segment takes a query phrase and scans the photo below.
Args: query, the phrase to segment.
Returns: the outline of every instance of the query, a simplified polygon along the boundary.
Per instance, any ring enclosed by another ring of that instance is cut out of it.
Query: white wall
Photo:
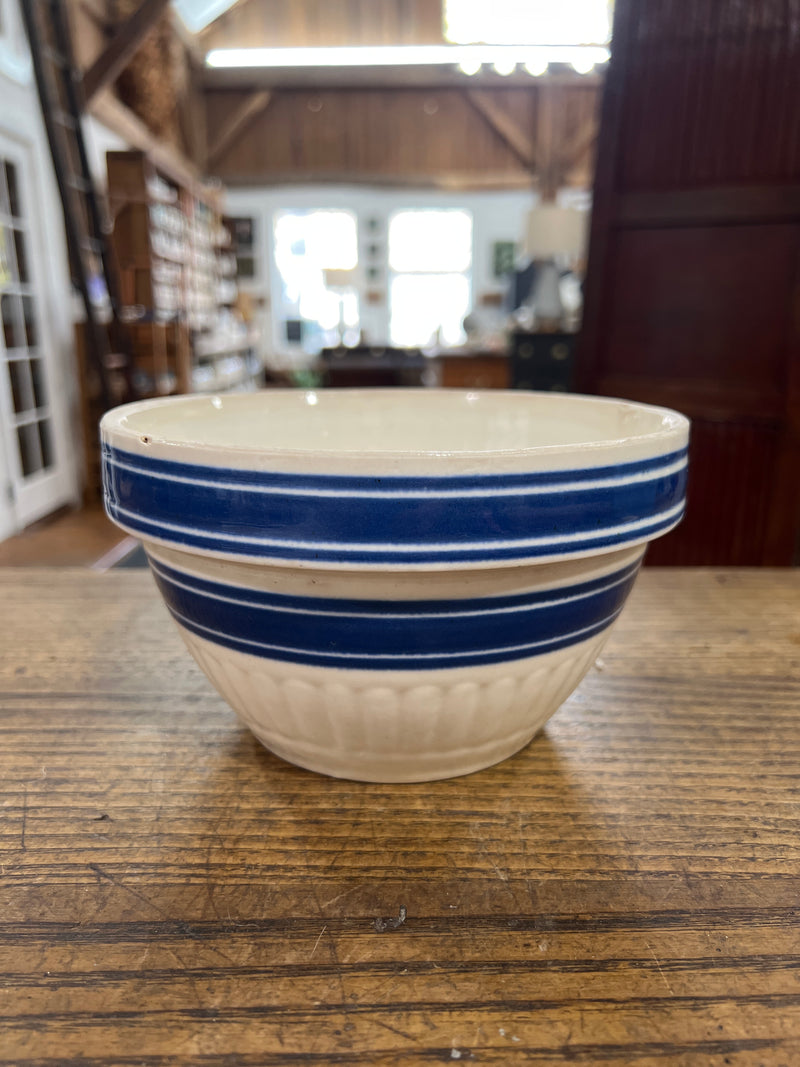
[[[106,190],[108,185],[106,158],[106,151],[117,151],[129,149],[129,144],[89,114],[82,119],[82,129],[90,168],[94,182],[99,190]]]
[[[380,232],[384,238],[388,230],[388,219],[395,211],[408,208],[462,208],[471,212],[473,219],[473,252],[472,285],[473,301],[483,293],[503,291],[502,283],[493,277],[492,248],[495,241],[521,242],[524,234],[526,215],[538,199],[533,191],[451,192],[318,184],[311,186],[282,186],[228,190],[227,211],[233,215],[252,216],[256,221],[256,241],[260,277],[249,289],[268,295],[273,288],[275,273],[272,244],[272,220],[276,211],[291,209],[346,209],[354,212],[358,220],[361,244],[368,239],[366,221],[375,217],[381,221]],[[369,307],[361,300],[362,324],[370,337],[378,340],[378,332],[388,333],[388,306]],[[274,352],[283,353],[288,349],[277,334],[271,315],[267,311],[261,326]]]

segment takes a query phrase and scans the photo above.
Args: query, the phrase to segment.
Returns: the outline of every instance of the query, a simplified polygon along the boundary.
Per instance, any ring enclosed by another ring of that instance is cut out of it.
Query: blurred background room
[[[670,565],[790,565],[798,563],[800,520],[800,0],[744,6],[737,0],[617,0],[371,0],[0,0],[0,565],[66,564],[106,569],[143,560],[102,514],[97,423],[104,410],[125,400],[190,392],[214,394],[263,388],[395,387],[580,391],[677,407],[693,420],[690,497],[686,522],[650,550],[649,562]]]

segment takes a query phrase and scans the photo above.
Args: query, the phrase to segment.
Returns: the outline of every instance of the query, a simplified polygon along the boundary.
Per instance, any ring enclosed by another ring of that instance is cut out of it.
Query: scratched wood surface
[[[646,570],[597,668],[528,749],[500,766],[467,778],[425,785],[385,786],[337,782],[296,769],[269,755],[240,727],[185,652],[146,572],[0,571],[0,1064],[45,1067],[357,1063],[402,1066],[430,1062],[792,1066],[800,1062],[800,572]]]

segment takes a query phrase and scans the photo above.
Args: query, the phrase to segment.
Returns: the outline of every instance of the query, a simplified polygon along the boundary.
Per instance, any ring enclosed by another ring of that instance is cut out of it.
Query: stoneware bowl
[[[676,526],[684,507],[689,422],[672,411],[633,403],[571,395],[421,389],[307,392],[284,390],[219,397],[194,396],[134,403],[107,413],[101,424],[106,508],[113,521],[143,540],[157,585],[193,656],[224,698],[268,749],[296,764],[331,775],[370,781],[419,781],[469,773],[504,759],[526,744],[566,698],[593,663],[634,582],[647,542]]]

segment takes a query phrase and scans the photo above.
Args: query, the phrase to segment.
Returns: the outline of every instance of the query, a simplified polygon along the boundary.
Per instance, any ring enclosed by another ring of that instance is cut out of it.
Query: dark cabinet
[[[546,391],[571,392],[573,385],[576,333],[547,333],[518,332],[511,337],[511,376],[513,388]]]

